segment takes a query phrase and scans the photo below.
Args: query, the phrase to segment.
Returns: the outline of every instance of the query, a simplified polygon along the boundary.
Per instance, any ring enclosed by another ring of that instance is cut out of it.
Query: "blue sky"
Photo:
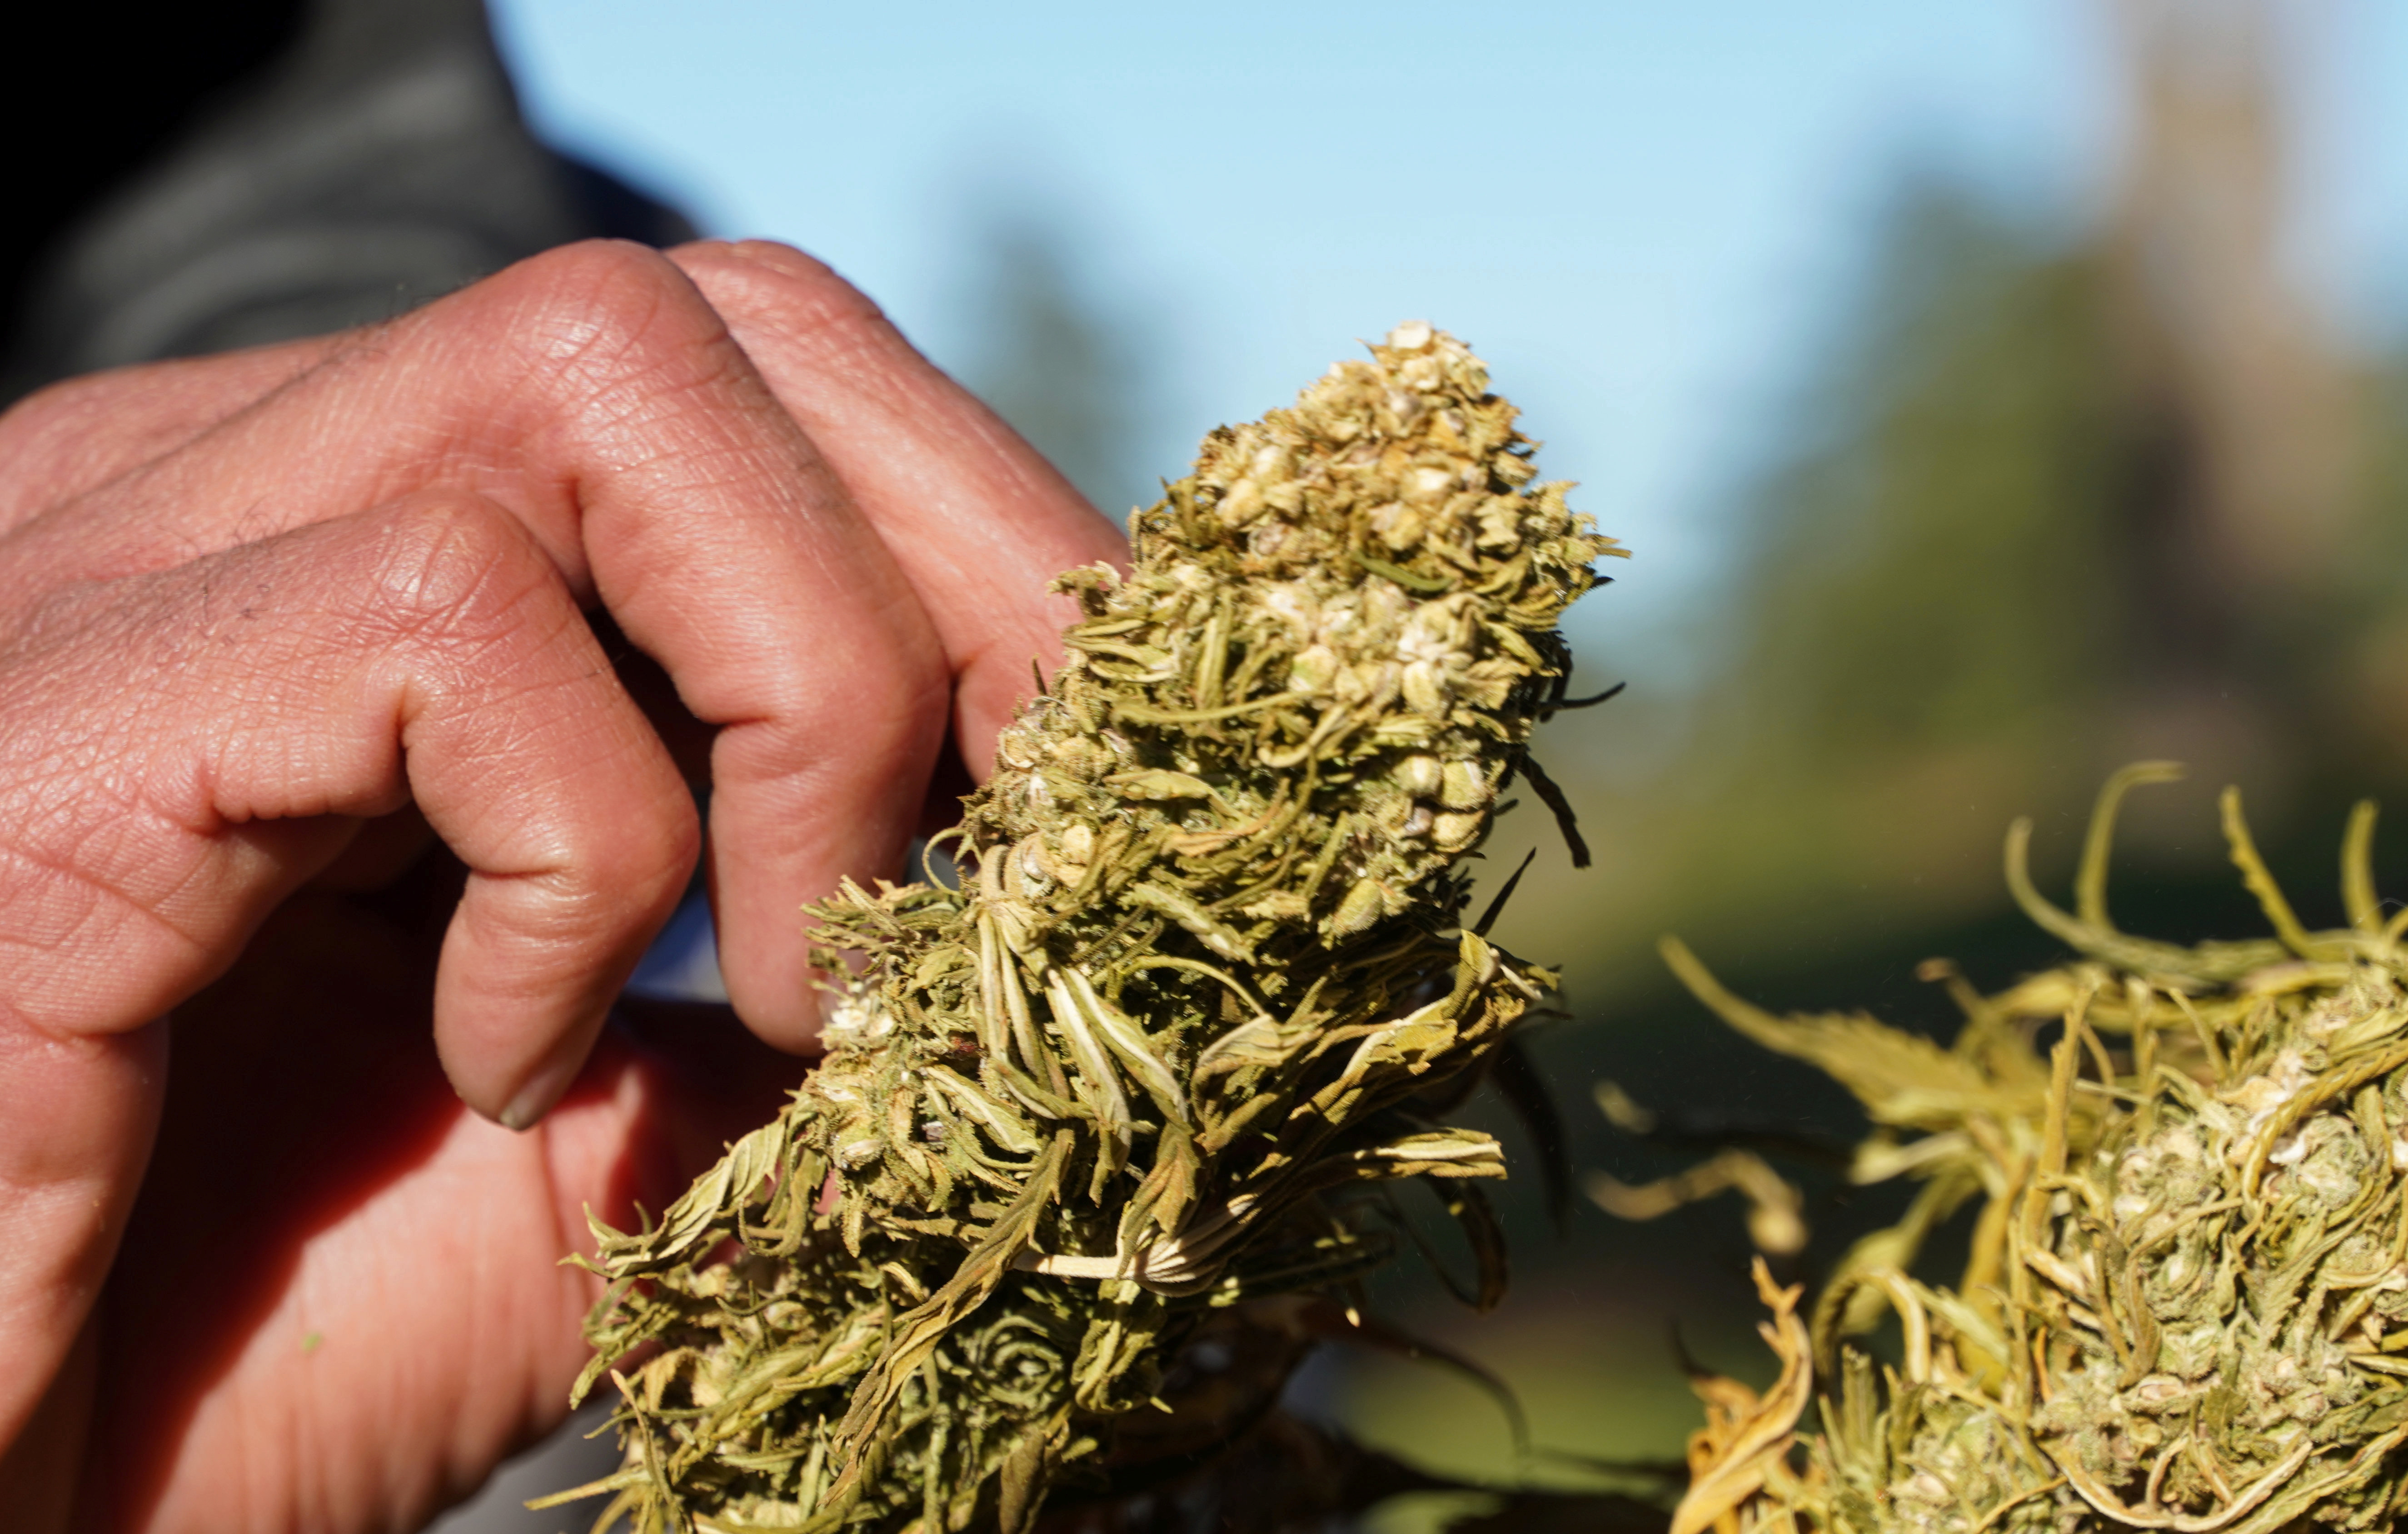
[[[1584,482],[1576,502],[1638,552],[1612,605],[1591,604],[1589,641],[1635,644],[1706,597],[1728,551],[1715,505],[1759,457],[1818,335],[1830,324],[1884,194],[1910,166],[1947,167],[2042,219],[2077,220],[2094,204],[2112,155],[2116,108],[2097,0],[1702,0],[1537,4],[1237,0],[1228,4],[818,4],[796,0],[495,0],[496,16],[532,115],[545,133],[681,199],[712,233],[783,237],[828,259],[875,296],[939,364],[960,365],[980,338],[969,309],[982,211],[1019,203],[1045,209],[1074,235],[1083,279],[1159,364],[1145,432],[1146,460],[1175,476],[1203,429],[1278,404],[1360,337],[1425,316],[1472,340],[1546,446],[1544,471]],[[2353,325],[2398,312],[2408,285],[2386,277],[2408,249],[2408,7],[2332,0],[2312,69],[2313,213],[2300,256]]]

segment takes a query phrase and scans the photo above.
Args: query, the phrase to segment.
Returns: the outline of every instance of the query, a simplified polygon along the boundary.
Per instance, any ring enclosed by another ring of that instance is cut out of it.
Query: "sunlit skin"
[[[336,1530],[411,1528],[562,1415],[594,1283],[557,1259],[585,1243],[584,1209],[623,1224],[667,1200],[800,1071],[819,1023],[798,907],[838,880],[895,869],[949,753],[977,768],[1069,609],[1043,594],[1054,572],[1123,552],[1119,534],[1005,425],[917,355],[864,297],[800,252],[752,242],[655,251],[601,243],[552,251],[373,331],[75,380],[35,396],[0,420],[0,1491],[12,1530]],[[612,1010],[614,996],[700,866],[713,897],[737,1027],[697,1011]]]

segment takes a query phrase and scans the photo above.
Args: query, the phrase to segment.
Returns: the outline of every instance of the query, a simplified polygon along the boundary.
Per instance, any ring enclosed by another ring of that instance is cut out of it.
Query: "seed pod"
[[[1532,727],[1563,703],[1569,659],[1555,622],[1613,547],[1535,478],[1512,412],[1460,342],[1416,323],[1309,387],[1292,409],[1210,436],[1193,473],[1134,520],[1132,568],[1075,570],[1056,583],[1082,604],[1061,668],[1000,737],[996,769],[950,838],[960,885],[846,886],[815,910],[830,974],[844,951],[868,961],[832,1009],[827,1057],[777,1120],[743,1140],[651,1229],[595,1229],[609,1291],[587,1327],[595,1354],[578,1392],[611,1377],[627,1466],[596,1487],[644,1533],[708,1527],[1024,1530],[1055,1479],[1116,1465],[1116,1419],[1165,1390],[1164,1367],[1212,1311],[1345,1284],[1388,1254],[1349,1191],[1394,1178],[1501,1176],[1496,1142],[1437,1119],[1447,1082],[1477,1068],[1554,982],[1459,925],[1469,879],[1456,866],[1488,833],[1499,789],[1524,769]],[[1449,1181],[1447,1201],[1493,1254],[1485,1208],[1467,1181]]]

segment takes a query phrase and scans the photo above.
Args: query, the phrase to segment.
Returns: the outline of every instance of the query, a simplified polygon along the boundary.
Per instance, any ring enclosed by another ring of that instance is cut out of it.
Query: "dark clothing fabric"
[[[222,351],[379,322],[553,245],[599,235],[670,244],[694,233],[675,210],[539,143],[523,123],[480,0],[231,0],[231,4],[77,7],[63,62],[88,60],[100,93],[46,113],[17,93],[18,143],[63,146],[40,165],[0,249],[7,326],[0,345],[0,402],[59,378],[136,362]]]

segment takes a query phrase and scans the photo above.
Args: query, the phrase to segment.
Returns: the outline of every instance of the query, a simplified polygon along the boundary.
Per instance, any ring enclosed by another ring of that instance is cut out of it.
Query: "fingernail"
[[[498,1116],[497,1122],[515,1132],[533,1128],[556,1104],[580,1071],[586,1052],[583,1039],[572,1034],[552,1057],[538,1068]]]

